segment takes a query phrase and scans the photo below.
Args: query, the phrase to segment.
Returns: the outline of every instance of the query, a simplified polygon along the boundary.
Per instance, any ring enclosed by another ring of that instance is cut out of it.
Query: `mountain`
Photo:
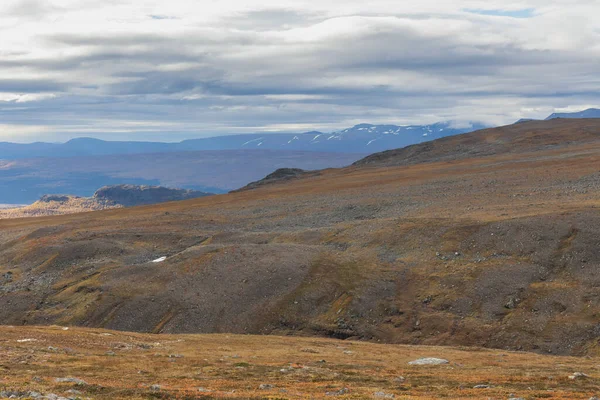
[[[307,151],[353,153],[369,153],[408,145],[446,136],[472,131],[484,127],[479,124],[471,124],[463,126],[455,126],[449,122],[430,125],[416,126],[378,125],[362,124],[333,133],[311,132],[299,134],[281,134],[273,133],[230,135],[199,139],[188,140],[178,143],[140,142],[122,142],[106,141],[90,138],[77,138],[63,144],[39,143],[26,144],[0,143],[0,158],[5,160],[40,157],[61,157],[139,154],[190,151],[221,150],[240,150],[253,149],[291,151]]]
[[[213,194],[211,193],[182,189],[170,188],[158,186],[136,185],[117,185],[113,186],[106,186],[101,188],[94,193],[93,199],[99,202],[107,202],[126,207],[154,204],[175,201],[179,201],[209,196]]]
[[[576,144],[594,143],[600,139],[600,132],[597,127],[600,121],[592,120],[571,121],[567,120],[554,119],[545,121],[531,121],[497,128],[493,128],[451,137],[446,137],[435,141],[418,144],[399,149],[390,150],[370,155],[355,162],[353,166],[396,166],[416,164],[424,162],[452,162],[464,159],[494,155],[522,153]]]
[[[66,325],[152,333],[226,333],[313,336],[402,344],[496,347],[495,360],[510,349],[557,355],[599,355],[598,324],[600,305],[600,254],[597,250],[600,227],[599,203],[600,183],[600,119],[559,119],[506,126],[440,139],[393,152],[372,155],[351,166],[303,175],[300,171],[285,171],[274,177],[295,176],[250,190],[177,202],[54,217],[0,220],[0,318],[6,325]],[[115,339],[115,345],[131,354],[135,350]],[[252,372],[253,359],[239,366]],[[215,359],[224,359],[225,349],[214,352]],[[279,375],[286,365],[276,364],[273,371]],[[160,354],[178,354],[169,348]],[[40,343],[47,351],[51,341]]]
[[[571,119],[582,118],[600,118],[600,109],[591,108],[586,110],[578,112],[566,113],[554,113],[547,117],[546,120],[561,118],[567,118]]]

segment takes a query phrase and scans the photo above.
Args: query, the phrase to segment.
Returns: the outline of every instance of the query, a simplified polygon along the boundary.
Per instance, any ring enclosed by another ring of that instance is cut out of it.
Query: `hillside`
[[[524,121],[517,124],[465,134],[374,154],[355,162],[354,166],[395,166],[415,164],[426,162],[453,161],[496,155],[507,155],[541,151],[555,148],[566,149],[570,146],[580,145],[597,142],[600,138],[600,119],[582,119],[575,122],[560,119],[547,121]]]
[[[506,399],[510,398],[587,400],[598,393],[597,381],[600,371],[595,359],[556,357],[493,350],[415,346],[395,346],[358,342],[311,338],[272,337],[244,335],[163,335],[128,333],[94,329],[50,327],[0,327],[0,354],[3,370],[0,397],[12,396],[34,398],[34,394],[64,396],[57,400],[68,398],[91,398],[101,400],[140,399],[318,399],[335,398],[350,399],[389,398],[430,400],[443,398],[468,399]],[[436,365],[414,365],[408,364],[424,357],[443,358],[448,364]]]
[[[15,218],[33,217],[61,215],[102,210],[123,207],[112,202],[101,201],[91,198],[87,198],[69,195],[44,195],[37,201],[30,205],[14,208],[10,208],[0,209],[0,219]]]
[[[36,202],[27,206],[9,209],[0,209],[0,218],[14,218],[61,215],[126,207],[154,204],[172,201],[178,201],[208,196],[212,194],[203,192],[154,186],[118,185],[101,187],[89,198],[70,195],[44,195]]]
[[[93,199],[100,203],[107,202],[126,207],[155,204],[174,201],[179,201],[209,196],[213,194],[204,192],[185,189],[170,188],[158,186],[136,185],[115,185],[111,186],[105,186],[97,190],[93,195]]]
[[[220,333],[289,334],[421,345],[451,345],[474,346],[567,355],[598,355],[598,319],[600,315],[600,253],[596,250],[600,229],[600,120],[562,120],[530,122],[445,139],[383,155],[372,156],[354,166],[293,179],[247,191],[173,203],[54,217],[0,221],[1,321],[15,325],[60,324],[154,333]]]

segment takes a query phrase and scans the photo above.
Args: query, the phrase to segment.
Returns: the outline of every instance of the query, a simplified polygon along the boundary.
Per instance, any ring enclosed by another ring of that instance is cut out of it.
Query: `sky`
[[[460,123],[475,121],[491,125],[509,124],[523,117],[543,118],[554,112],[575,111],[600,105],[600,0],[425,0],[413,1],[391,0],[269,0],[261,1],[215,0],[1,0],[0,11],[0,142],[62,141],[82,136],[114,140],[153,140],[170,141],[235,133],[331,131],[362,123],[422,124],[450,120]]]

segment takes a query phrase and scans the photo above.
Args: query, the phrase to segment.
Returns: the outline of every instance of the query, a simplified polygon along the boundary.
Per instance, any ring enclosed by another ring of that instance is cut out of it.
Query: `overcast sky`
[[[417,0],[267,0],[247,1],[225,0],[1,0],[0,11],[0,140],[27,142],[36,140],[61,141],[78,136],[119,139],[176,141],[186,138],[260,131],[336,130],[362,122],[406,124],[429,123],[443,120],[478,121],[493,125],[510,123],[522,117],[544,117],[555,111],[577,110],[600,105],[600,0],[525,0],[521,1]]]

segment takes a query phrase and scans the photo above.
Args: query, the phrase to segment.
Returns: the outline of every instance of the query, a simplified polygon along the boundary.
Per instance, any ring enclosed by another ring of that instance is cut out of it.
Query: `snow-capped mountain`
[[[578,112],[566,113],[554,113],[545,119],[547,120],[559,118],[569,118],[573,119],[578,118],[600,118],[600,109],[591,108],[586,110]]]
[[[232,150],[255,149],[309,151],[348,153],[370,153],[402,147],[447,136],[465,133],[486,127],[479,124],[471,124],[467,126],[454,126],[450,121],[428,125],[407,126],[360,124],[353,127],[330,133],[314,131],[296,134],[280,133],[265,133],[230,135],[188,140],[179,143],[103,141],[91,138],[78,138],[62,144],[48,143],[17,144],[13,143],[0,143],[0,159],[10,159],[40,157],[62,157],[125,154],[159,153],[179,151]]]
[[[206,149],[249,149],[254,148],[280,150],[324,151],[329,152],[356,153],[369,153],[402,147],[447,136],[454,135],[484,128],[485,126],[478,124],[471,124],[466,127],[455,127],[449,122],[426,125],[405,126],[360,124],[353,127],[329,133],[315,131],[298,134],[261,134],[226,136],[185,141],[180,144],[195,150]]]

